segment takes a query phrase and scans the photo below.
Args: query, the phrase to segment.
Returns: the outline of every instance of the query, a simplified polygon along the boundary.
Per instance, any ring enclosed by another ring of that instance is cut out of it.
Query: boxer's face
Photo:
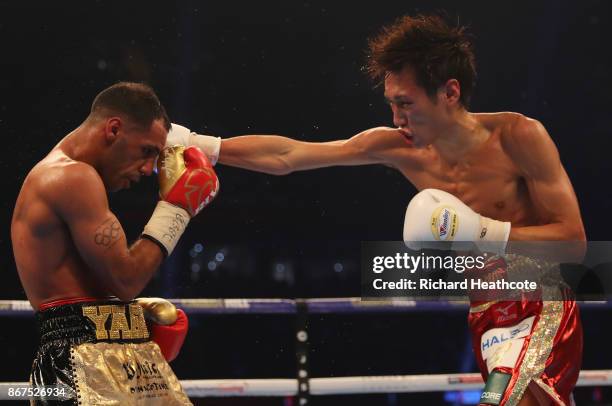
[[[150,176],[152,174],[156,157],[163,148],[166,142],[167,132],[163,125],[162,120],[155,120],[148,130],[144,131],[128,126],[123,126],[124,130],[119,132],[117,139],[113,144],[106,172],[105,185],[109,191],[115,191],[129,188],[132,183],[137,183],[142,175]]]
[[[400,129],[401,133],[417,147],[423,147],[434,142],[443,127],[445,110],[441,103],[435,102],[429,96],[423,87],[417,84],[414,74],[410,68],[406,68],[398,72],[389,72],[385,79],[385,97],[392,110],[394,125]]]

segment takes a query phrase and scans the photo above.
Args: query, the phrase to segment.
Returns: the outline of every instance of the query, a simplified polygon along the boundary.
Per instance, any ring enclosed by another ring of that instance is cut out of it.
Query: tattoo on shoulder
[[[102,223],[96,230],[94,238],[94,242],[98,245],[103,247],[107,249],[114,245],[121,237],[121,227],[117,219],[108,219]]]

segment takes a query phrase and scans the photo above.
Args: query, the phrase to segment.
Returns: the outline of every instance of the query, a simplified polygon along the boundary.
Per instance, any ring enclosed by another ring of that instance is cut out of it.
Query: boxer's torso
[[[12,220],[11,233],[14,254],[19,276],[27,296],[33,306],[37,307],[42,303],[60,298],[85,296],[102,297],[108,295],[102,286],[96,283],[97,280],[80,257],[72,239],[69,229],[55,208],[53,200],[57,193],[79,193],[73,190],[62,190],[62,178],[67,171],[78,170],[77,163],[68,157],[60,150],[56,148],[32,169],[25,180],[16,202]],[[92,198],[106,198],[106,196],[92,196]]]
[[[520,115],[513,113],[495,113],[491,114],[472,114],[489,133],[485,142],[470,152],[457,163],[449,163],[431,146],[422,149],[404,148],[406,156],[405,165],[399,164],[397,168],[419,189],[434,188],[446,191],[456,196],[478,213],[501,221],[510,221],[515,225],[535,225],[544,223],[532,204],[525,180],[519,169],[504,147],[504,138],[511,134],[514,122]]]

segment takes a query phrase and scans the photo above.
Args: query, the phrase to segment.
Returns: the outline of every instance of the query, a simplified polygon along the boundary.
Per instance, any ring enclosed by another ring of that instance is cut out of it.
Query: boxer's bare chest
[[[416,169],[412,167],[400,168],[401,172],[411,181],[418,190],[429,188],[434,188],[446,191],[456,196],[478,213],[498,220],[511,221],[516,224],[533,223],[537,217],[532,205],[525,180],[514,163],[501,147],[500,143],[496,140],[492,140],[481,148],[458,162],[452,163],[445,161],[432,147],[420,151],[420,159],[422,164]]]

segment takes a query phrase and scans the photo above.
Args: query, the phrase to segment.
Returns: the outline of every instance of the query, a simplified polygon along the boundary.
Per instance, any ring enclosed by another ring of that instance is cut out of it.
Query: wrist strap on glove
[[[171,254],[183,232],[189,223],[190,217],[187,211],[181,208],[164,201],[159,201],[155,209],[151,218],[143,230],[143,236],[148,238],[159,244],[162,249],[167,256]]]

